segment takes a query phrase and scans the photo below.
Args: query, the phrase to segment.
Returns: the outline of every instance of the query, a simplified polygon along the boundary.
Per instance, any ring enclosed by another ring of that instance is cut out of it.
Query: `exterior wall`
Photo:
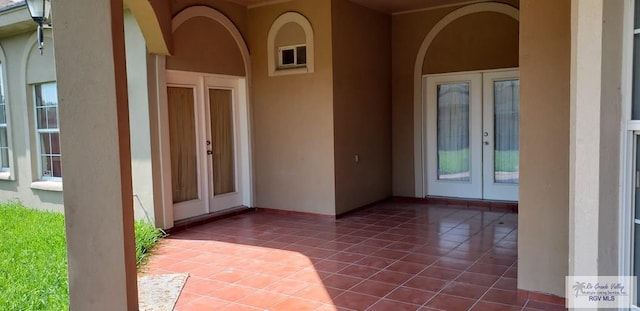
[[[14,200],[18,199],[26,206],[34,208],[61,212],[63,208],[62,192],[43,190],[32,188],[32,182],[37,180],[38,170],[35,143],[34,122],[33,89],[27,84],[56,80],[53,44],[50,31],[46,32],[44,55],[40,55],[36,45],[35,31],[0,38],[0,45],[5,55],[5,74],[6,87],[10,147],[12,154],[12,175],[10,180],[0,180],[0,201]]]
[[[172,56],[167,57],[167,69],[239,76],[245,76],[244,62],[240,51],[235,41],[229,32],[223,25],[218,22],[205,17],[196,17],[187,21],[174,31],[172,40],[174,44]]]
[[[345,0],[332,0],[333,55],[333,101],[336,215],[391,196],[391,131],[390,106],[391,87],[390,75],[391,67],[390,60],[391,24],[390,16],[357,5]],[[360,161],[354,161],[357,154]]]
[[[445,16],[462,6],[448,6],[411,13],[392,15],[392,108],[393,196],[415,196],[414,139],[414,118],[413,101],[414,69],[416,57],[421,44],[433,26]],[[442,53],[451,54],[451,50],[440,52],[433,51],[446,63],[430,69],[428,67],[426,72],[442,72],[472,69],[484,69],[503,64],[485,60],[480,60],[467,53],[466,58],[472,60],[461,68],[457,59],[447,60]],[[504,19],[493,20],[493,14],[485,13],[478,13],[460,19],[458,22],[454,22],[442,31],[447,32],[449,27],[463,27],[468,24],[466,32],[478,27],[475,23],[472,28],[468,23],[477,18],[485,19],[486,26],[480,26],[494,29],[505,23]],[[451,44],[438,36],[435,41],[437,45],[445,46]],[[518,7],[518,0],[510,0],[506,1],[496,1]],[[510,56],[505,64],[512,68],[514,63],[514,57]],[[511,38],[507,46],[513,47],[513,42]],[[475,46],[472,50],[459,48],[468,52],[476,50]],[[505,30],[504,35],[514,35]],[[427,51],[427,59],[429,56],[432,51]],[[495,22],[496,26],[488,26]],[[504,32],[498,30],[498,34]],[[484,29],[474,30],[479,31]]]
[[[289,46],[293,45],[304,44],[306,40],[304,29],[299,25],[295,23],[291,22],[282,26],[279,30],[274,40],[274,45],[277,47]]]
[[[423,68],[423,74],[427,74],[510,68],[518,67],[519,22],[506,15],[493,12],[481,12],[462,17],[454,21],[439,33],[430,46],[424,59]]]
[[[135,218],[154,222],[153,183],[153,172],[151,164],[151,156],[148,88],[147,75],[147,53],[144,39],[135,19],[131,12],[125,11],[124,19],[125,25],[125,44],[127,60],[127,86],[129,101],[129,108],[132,172],[134,195]]]
[[[570,0],[522,0],[520,12],[520,70],[521,86],[520,161],[520,182],[518,255],[518,288],[564,296],[564,276],[568,274],[569,172],[570,65],[571,35]]]
[[[258,207],[331,215],[336,214],[334,159],[333,85],[331,0],[295,0],[287,2],[253,8],[248,10],[247,22],[248,32],[247,39],[252,57],[252,80],[250,85],[252,106],[255,190],[255,202]],[[315,57],[315,72],[311,73],[268,77],[267,38],[270,27],[277,17],[288,11],[295,11],[305,16],[311,23],[314,31]]]

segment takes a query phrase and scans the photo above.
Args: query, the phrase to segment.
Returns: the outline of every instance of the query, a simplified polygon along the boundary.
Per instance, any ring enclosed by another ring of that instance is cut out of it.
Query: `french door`
[[[431,75],[423,77],[423,87],[426,103],[426,158],[427,194],[433,196],[518,201],[519,165],[519,79],[517,70],[495,70],[482,72]]]
[[[238,118],[238,79],[179,72],[167,72],[167,91],[171,160],[173,204],[174,219],[178,220],[210,213],[242,205],[243,195],[240,160]]]

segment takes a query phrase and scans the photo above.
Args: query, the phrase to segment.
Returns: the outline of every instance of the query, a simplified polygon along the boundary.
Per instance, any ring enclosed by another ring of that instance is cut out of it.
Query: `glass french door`
[[[205,80],[207,89],[206,110],[207,159],[208,169],[208,190],[210,206],[209,212],[222,210],[242,205],[242,197],[241,186],[239,182],[240,176],[239,154],[237,146],[239,141],[237,103],[237,88],[234,81],[207,77]]]
[[[237,83],[234,79],[220,78],[187,73],[167,72],[167,90],[173,202],[174,219],[178,220],[206,214],[242,205],[242,194],[238,156]]]
[[[502,71],[483,73],[483,176],[483,198],[488,199],[518,201],[519,171],[519,80],[517,71]]]
[[[518,201],[519,167],[519,83],[517,70],[495,71],[437,75],[428,76],[423,79],[426,104],[426,158],[427,194],[433,196]]]

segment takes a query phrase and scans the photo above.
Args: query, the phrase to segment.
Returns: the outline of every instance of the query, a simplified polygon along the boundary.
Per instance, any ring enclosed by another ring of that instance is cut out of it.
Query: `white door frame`
[[[470,167],[472,178],[471,182],[467,184],[457,183],[457,190],[451,190],[445,189],[453,183],[449,182],[435,182],[437,171],[437,158],[432,155],[433,150],[429,150],[428,145],[436,139],[437,133],[437,115],[428,113],[437,103],[435,92],[428,92],[438,83],[446,82],[467,81],[471,82],[470,89],[471,93],[479,94],[479,97],[475,97],[478,102],[474,102],[474,96],[469,96],[470,106],[470,143],[470,159],[472,150],[482,153],[482,144],[483,120],[474,123],[473,115],[483,115],[487,112],[483,110],[483,101],[487,99],[483,94],[487,90],[483,90],[483,76],[494,77],[499,77],[503,75],[510,76],[518,72],[519,68],[503,68],[501,69],[470,71],[423,75],[422,82],[422,121],[425,125],[421,133],[423,161],[422,166],[424,170],[416,171],[416,178],[421,178],[422,190],[425,195],[430,195],[434,193],[444,196],[458,197],[461,191],[467,193],[467,198],[483,198],[483,170],[482,163],[475,163],[471,159]],[[472,179],[474,175],[480,178],[480,181]],[[517,196],[505,200],[517,200]],[[416,166],[416,170],[421,168]]]
[[[171,169],[170,149],[168,145],[169,138],[168,109],[166,90],[168,86],[184,84],[184,82],[199,80],[202,92],[196,96],[202,96],[202,100],[208,102],[204,95],[207,88],[206,79],[212,79],[222,81],[230,85],[235,85],[237,89],[237,113],[235,117],[238,124],[236,136],[238,140],[236,146],[239,162],[237,166],[239,170],[237,183],[242,192],[241,205],[249,207],[253,206],[252,168],[251,163],[250,124],[248,101],[248,94],[247,79],[242,77],[223,75],[215,75],[206,73],[171,70],[166,70],[158,89],[160,108],[162,116],[160,120],[160,133],[161,141],[167,142],[161,151],[161,167]],[[163,208],[165,220],[165,226],[169,229],[177,218],[174,215],[174,209],[172,197],[172,185],[171,174],[162,174],[164,204]],[[199,181],[206,177],[207,164],[202,169],[199,165]],[[197,147],[200,152],[206,152],[206,147],[199,141]],[[199,130],[206,134],[206,124],[199,123]],[[205,187],[200,195],[207,195],[208,191]],[[205,110],[196,113],[205,114]]]

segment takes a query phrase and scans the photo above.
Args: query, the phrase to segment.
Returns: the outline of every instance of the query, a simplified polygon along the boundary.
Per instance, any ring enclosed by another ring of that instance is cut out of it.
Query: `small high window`
[[[288,68],[305,67],[307,62],[306,53],[306,45],[298,45],[296,46],[288,46],[279,48],[279,69]]]
[[[296,12],[286,12],[277,18],[272,25],[268,35],[268,62],[269,76],[275,76],[293,74],[314,73],[314,47],[313,30],[309,21],[302,15]]]

